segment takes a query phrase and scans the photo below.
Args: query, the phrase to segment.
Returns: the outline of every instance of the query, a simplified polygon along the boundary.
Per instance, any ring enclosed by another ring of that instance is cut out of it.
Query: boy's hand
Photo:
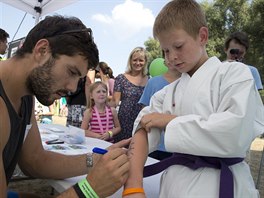
[[[174,115],[169,114],[153,113],[149,113],[151,114],[147,114],[142,117],[140,123],[143,129],[144,128],[147,132],[151,131],[149,130],[154,127],[155,128],[165,129],[165,128],[170,121],[177,117]]]

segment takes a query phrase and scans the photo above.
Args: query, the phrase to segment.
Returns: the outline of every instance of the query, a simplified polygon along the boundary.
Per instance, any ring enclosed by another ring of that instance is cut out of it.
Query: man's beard
[[[55,60],[52,56],[50,59],[46,61],[43,65],[37,67],[32,70],[26,81],[26,84],[27,88],[30,92],[31,93],[35,95],[38,101],[42,104],[46,106],[50,106],[55,101],[50,98],[50,97],[53,92],[52,88],[55,84],[55,82],[54,78],[52,74],[52,68],[55,64]]]

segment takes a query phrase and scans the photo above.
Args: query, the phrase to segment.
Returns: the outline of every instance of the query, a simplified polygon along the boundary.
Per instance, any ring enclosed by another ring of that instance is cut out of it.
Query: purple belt
[[[144,171],[143,176],[146,177],[162,172],[164,170],[173,165],[181,165],[186,166],[194,170],[195,170],[202,167],[208,167],[212,168],[219,169],[221,170],[220,175],[220,179],[219,198],[233,198],[234,196],[233,175],[231,171],[228,166],[230,166],[241,162],[245,159],[243,158],[226,158],[208,157],[198,156],[186,154],[176,153],[175,153],[170,157],[165,159],[157,163],[150,165],[144,167]]]

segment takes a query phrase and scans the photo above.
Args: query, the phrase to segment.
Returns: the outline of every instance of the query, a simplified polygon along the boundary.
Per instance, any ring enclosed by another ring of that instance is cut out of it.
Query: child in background
[[[154,37],[159,40],[161,48],[165,53],[165,59],[182,74],[180,79],[170,84],[155,94],[151,99],[150,106],[144,108],[139,114],[135,122],[133,131],[134,135],[130,144],[129,153],[130,163],[129,176],[124,187],[123,197],[134,197],[141,198],[145,197],[142,180],[143,176],[149,176],[166,169],[161,177],[160,198],[170,198],[174,197],[185,198],[239,198],[243,197],[258,198],[259,194],[256,188],[248,165],[244,160],[246,153],[255,137],[264,131],[264,121],[263,106],[253,78],[247,66],[238,62],[227,62],[223,63],[216,57],[209,58],[206,51],[206,46],[208,39],[208,30],[204,13],[198,3],[193,0],[175,0],[169,2],[161,11],[156,18],[153,29]],[[161,130],[165,130],[165,146],[168,151],[174,153],[173,157],[163,160],[160,164],[144,168],[148,153],[156,149],[160,138]]]
[[[113,142],[113,136],[117,134],[121,131],[121,129],[117,114],[116,109],[107,105],[107,98],[108,92],[107,85],[102,82],[98,81],[90,85],[90,100],[89,104],[90,104],[85,111],[82,123],[81,128],[85,130],[85,134],[87,137],[91,137],[101,139],[106,141]]]

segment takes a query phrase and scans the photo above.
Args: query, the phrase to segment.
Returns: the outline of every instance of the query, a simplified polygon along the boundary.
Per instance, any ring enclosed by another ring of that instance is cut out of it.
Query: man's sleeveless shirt
[[[10,135],[7,143],[5,146],[3,153],[3,161],[6,177],[7,184],[8,184],[10,180],[15,169],[15,167],[18,161],[19,156],[23,142],[25,134],[26,126],[31,123],[30,122],[32,112],[33,104],[33,97],[28,95],[21,98],[21,106],[19,114],[19,116],[16,112],[8,98],[6,94],[2,85],[1,80],[0,81],[0,96],[4,101],[8,110],[10,121],[11,130],[10,131]]]

